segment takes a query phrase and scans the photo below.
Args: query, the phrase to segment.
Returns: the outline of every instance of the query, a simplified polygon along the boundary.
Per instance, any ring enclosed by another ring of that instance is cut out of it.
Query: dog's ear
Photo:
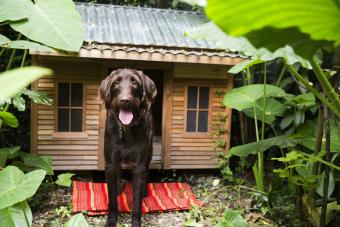
[[[99,98],[103,103],[104,104],[106,109],[109,110],[110,110],[111,102],[111,89],[113,81],[113,76],[117,73],[116,69],[115,71],[112,71],[109,76],[108,76],[101,82],[99,90]]]
[[[143,93],[142,102],[144,105],[146,109],[146,111],[149,111],[154,100],[157,94],[157,90],[155,85],[153,81],[141,71],[137,71],[139,75],[142,80]]]

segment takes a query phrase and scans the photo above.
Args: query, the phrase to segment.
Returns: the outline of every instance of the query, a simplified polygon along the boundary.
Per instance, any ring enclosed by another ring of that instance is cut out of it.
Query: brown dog
[[[132,165],[133,181],[133,197],[134,205],[132,213],[132,227],[141,226],[142,208],[141,210],[143,196],[147,196],[147,178],[149,166],[152,156],[153,126],[151,108],[152,104],[157,92],[154,82],[140,71],[129,69],[119,69],[114,71],[102,82],[99,90],[100,98],[104,102],[107,113],[106,118],[105,136],[104,140],[105,170],[108,185],[109,199],[109,214],[105,226],[116,226],[118,218],[117,196],[120,192],[120,178],[121,164],[124,163]]]

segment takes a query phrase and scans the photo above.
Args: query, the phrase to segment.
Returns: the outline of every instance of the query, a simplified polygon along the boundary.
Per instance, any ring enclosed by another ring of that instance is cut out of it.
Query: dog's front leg
[[[134,205],[132,213],[132,227],[140,227],[141,225],[142,210],[142,206],[143,192],[145,188],[147,172],[147,168],[143,165],[138,165],[133,171],[133,197]]]
[[[118,209],[117,200],[118,192],[119,194],[118,188],[120,173],[120,169],[118,165],[115,165],[111,163],[107,163],[105,169],[106,178],[107,182],[108,190],[108,195],[109,205],[108,203],[109,212],[107,221],[105,225],[105,227],[116,227],[118,219]]]

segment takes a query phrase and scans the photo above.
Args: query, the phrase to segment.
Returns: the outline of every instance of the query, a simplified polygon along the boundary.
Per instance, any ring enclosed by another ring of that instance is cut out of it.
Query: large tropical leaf
[[[11,21],[20,20],[26,18],[27,18],[28,14],[26,8],[27,10],[27,0],[0,0],[0,22],[7,21]]]
[[[28,66],[30,67],[25,67],[7,71],[3,73],[0,73],[0,100],[2,100],[10,97],[14,95],[27,86],[33,81],[43,76],[49,75],[53,74],[51,70],[46,68],[33,66]]]
[[[43,170],[36,170],[32,172],[25,174],[20,170],[16,167],[12,166],[7,166],[6,168],[0,171],[0,209],[2,209],[13,205],[17,203],[25,200],[30,197],[34,195],[45,176],[46,172]]]
[[[275,120],[277,116],[283,116],[286,109],[286,106],[279,102],[273,98],[268,98],[266,99],[265,118],[265,122],[269,124],[272,124]],[[262,114],[264,110],[264,105],[263,98],[256,101],[256,114],[257,120],[262,120]],[[244,111],[246,115],[252,118],[254,118],[254,109],[252,108],[248,108],[250,109],[245,109]]]
[[[9,227],[30,227],[32,224],[32,213],[30,208],[27,202],[23,201],[14,205],[0,210],[0,226]],[[26,225],[29,224],[29,226]],[[27,217],[27,222],[26,220]]]
[[[266,47],[272,50],[282,47],[288,44],[294,48],[295,52],[307,58],[311,57],[317,48],[331,44],[336,46],[340,44],[340,35],[339,31],[340,23],[340,12],[339,7],[335,0],[287,0],[283,1],[271,0],[258,0],[254,1],[234,0],[228,0],[224,1],[216,0],[208,0],[206,11],[207,15],[211,19],[224,31],[228,34],[235,36],[245,36],[257,47]]]
[[[77,227],[81,226],[83,227],[87,227],[89,226],[84,217],[82,213],[78,213],[78,214],[72,216],[65,226],[66,227]]]
[[[28,20],[12,22],[10,24],[13,29],[23,34],[30,39],[55,48],[70,51],[79,51],[80,48],[83,42],[83,27],[79,13],[76,11],[75,6],[72,0],[57,0],[59,1],[42,0],[36,1],[36,5],[30,0],[25,0],[29,3],[27,8]]]
[[[16,117],[12,114],[8,112],[4,111],[0,111],[0,119],[4,122],[9,126],[13,128],[18,128],[19,124],[19,122]]]
[[[263,63],[264,61],[257,58],[252,58],[254,59],[249,59],[245,60],[242,62],[233,66],[233,67],[228,70],[228,72],[233,74],[237,74],[250,67],[257,64]]]
[[[206,0],[181,0],[179,1],[184,2],[193,6],[198,5],[196,6],[200,6],[202,7],[206,5]]]
[[[295,96],[287,96],[285,97],[287,101],[286,104],[289,104],[295,106],[296,108],[306,110],[312,108],[316,106],[315,97],[312,93],[305,93]]]
[[[7,159],[16,158],[14,157],[18,156],[18,151],[19,151],[21,147],[19,146],[16,146],[12,147],[8,147],[0,148],[0,167],[4,167],[6,165]]]
[[[329,172],[329,176],[328,189],[328,197],[329,199],[334,191],[335,187],[335,181],[333,172]],[[322,198],[323,196],[323,192],[324,188],[323,190],[324,185],[325,172],[323,172],[323,177],[324,175],[323,179],[322,177],[320,183],[316,189],[316,191]]]
[[[4,36],[0,34],[0,45],[2,46],[11,41],[11,40]]]
[[[76,174],[70,173],[65,173],[63,174],[59,174],[57,178],[58,178],[56,182],[54,182],[58,185],[66,187],[70,187],[72,182],[71,178]]]
[[[225,33],[212,22],[209,22],[187,31],[186,30],[186,34],[189,38],[196,39],[204,39],[214,41],[217,48],[225,49],[229,51],[234,51],[239,52],[252,58],[244,63],[241,63],[233,67],[229,72],[232,73],[237,73],[241,71],[246,67],[266,61],[270,61],[277,58],[281,58],[285,60],[288,64],[292,65],[296,63],[300,63],[302,67],[306,68],[311,69],[311,66],[309,62],[301,57],[295,54],[293,50],[290,46],[283,45],[283,48],[275,49],[271,51],[265,48],[257,48],[252,45],[247,38],[243,37],[237,37],[231,36]]]
[[[235,155],[241,157],[245,157],[251,154],[258,154],[256,153],[265,151],[274,146],[277,146],[281,148],[291,147],[296,145],[300,139],[295,136],[276,136],[278,137],[274,137],[256,142],[249,143],[244,145],[237,146],[230,149],[230,155]]]
[[[40,51],[51,52],[55,52],[53,49],[35,42],[33,42],[25,40],[18,40],[12,41],[6,37],[0,34],[0,47],[6,48],[21,49],[28,49],[32,51]]]
[[[246,220],[241,216],[240,212],[241,211],[228,209],[228,210],[225,211],[224,216],[224,217],[221,222],[220,222],[214,227],[247,227],[248,225]]]
[[[256,101],[257,100],[264,97],[264,85],[260,84],[252,84],[254,85],[249,85],[238,88],[235,88],[229,91],[225,96],[223,102],[225,106],[236,109],[240,111],[241,111],[245,109],[253,107]],[[269,97],[282,97],[287,94],[281,88],[271,85],[267,85],[266,88],[266,96]]]
[[[315,149],[316,137],[315,139],[316,129],[316,125],[315,121],[306,121],[302,126],[297,129],[297,133],[303,135],[305,138],[303,140],[299,141],[300,144],[310,149],[310,150],[314,150]],[[330,122],[330,130],[331,140],[330,142],[331,152],[338,153],[340,153],[340,122],[336,121],[335,119],[331,119]],[[322,149],[323,151],[325,147],[324,141],[323,140]]]
[[[41,169],[45,170],[47,175],[52,175],[54,174],[52,166],[52,161],[51,157],[47,156],[39,156],[37,155],[24,152],[20,152],[19,156],[20,158],[23,162],[26,167],[30,167],[33,169]]]
[[[27,89],[23,89],[20,93],[21,94],[27,95],[34,103],[46,105],[51,105],[53,104],[53,100],[47,96],[47,94],[40,91],[36,91]]]

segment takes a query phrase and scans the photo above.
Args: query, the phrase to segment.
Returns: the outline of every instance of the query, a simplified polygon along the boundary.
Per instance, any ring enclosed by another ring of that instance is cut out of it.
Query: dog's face
[[[105,79],[101,83],[99,91],[100,98],[104,102],[106,110],[111,114],[116,114],[123,125],[129,125],[138,114],[144,114],[149,111],[152,103],[157,93],[157,91],[154,83],[149,77],[145,75],[140,71],[135,70],[131,69],[119,69],[114,71]]]

